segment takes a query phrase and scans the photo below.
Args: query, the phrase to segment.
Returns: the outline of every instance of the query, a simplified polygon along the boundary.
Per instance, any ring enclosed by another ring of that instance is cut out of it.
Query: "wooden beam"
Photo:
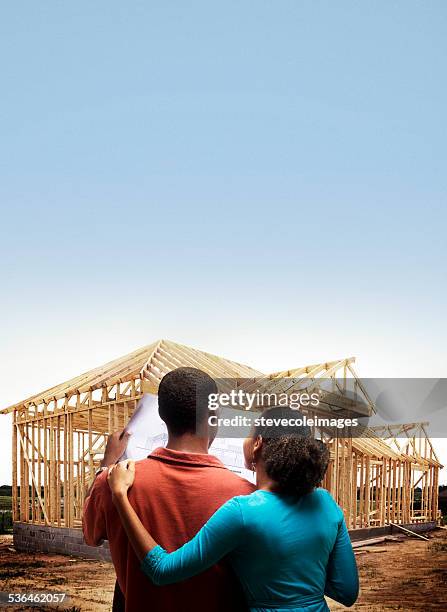
[[[18,497],[17,474],[17,431],[16,416],[17,412],[15,409],[13,413],[12,434],[12,486],[13,508],[13,521],[18,521]]]
[[[37,491],[37,484],[34,479],[34,475],[31,471],[31,479],[36,491],[38,500],[42,510],[45,520],[46,524],[50,524],[44,504],[39,491]],[[19,437],[20,443],[22,447],[25,461],[28,467],[28,471],[30,471],[31,466],[29,458],[26,451],[26,445],[19,431]]]
[[[403,526],[391,522],[388,524],[408,534],[419,538],[425,541],[429,541],[429,538],[426,537],[413,531],[403,527]]]

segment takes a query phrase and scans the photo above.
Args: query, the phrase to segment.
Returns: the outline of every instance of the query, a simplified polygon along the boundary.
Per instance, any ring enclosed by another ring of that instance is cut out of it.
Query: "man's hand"
[[[123,454],[127,447],[128,442],[130,434],[124,430],[112,433],[108,438],[103,460],[101,462],[101,467],[109,467],[117,462]]]
[[[109,468],[107,478],[110,489],[114,497],[127,496],[127,492],[134,482],[135,472],[135,461],[126,460],[118,463]]]

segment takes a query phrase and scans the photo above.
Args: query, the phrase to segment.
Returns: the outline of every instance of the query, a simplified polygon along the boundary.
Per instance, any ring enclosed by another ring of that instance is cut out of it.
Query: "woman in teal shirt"
[[[264,420],[244,442],[245,463],[256,470],[257,491],[249,495],[236,497],[223,504],[191,541],[170,554],[155,542],[142,524],[127,498],[127,491],[133,482],[134,466],[133,462],[122,462],[110,470],[108,478],[114,501],[133,548],[141,562],[142,571],[157,585],[174,583],[198,574],[226,557],[240,580],[251,612],[320,612],[328,610],[324,594],[347,606],[352,606],[358,595],[358,574],[354,555],[342,512],[327,490],[316,488],[325,475],[329,458],[327,449],[321,442],[312,438],[308,428],[275,425],[274,419],[295,419],[300,416],[297,411],[283,408],[272,408],[263,413]]]

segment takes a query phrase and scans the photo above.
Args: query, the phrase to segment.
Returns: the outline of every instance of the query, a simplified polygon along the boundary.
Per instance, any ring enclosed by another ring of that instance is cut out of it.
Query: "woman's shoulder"
[[[258,500],[260,497],[260,490],[256,489],[255,490],[250,492],[246,494],[234,496],[232,499],[236,501],[241,505],[245,505],[249,504],[255,500]]]
[[[262,490],[257,489],[246,495],[240,495],[233,497],[231,501],[239,506],[241,510],[267,505],[272,500],[266,492]]]
[[[327,489],[320,487],[318,487],[313,490],[309,495],[313,497],[315,499],[317,499],[323,503],[332,504],[336,504],[335,500],[331,494]]]
[[[338,516],[343,516],[343,512],[332,495],[327,489],[321,488],[315,488],[310,495],[311,498],[321,504],[325,509],[334,511]]]
[[[235,496],[231,499],[235,500],[242,505],[260,505],[267,504],[275,500],[280,500],[286,497],[288,500],[290,496],[282,496],[281,494],[275,493],[260,489],[258,489],[248,494]],[[323,488],[315,488],[307,497],[310,499],[318,500],[324,503],[337,505],[331,493]]]
[[[255,508],[283,503],[290,502],[290,498],[266,491],[262,490],[256,490],[251,493],[246,495],[241,495],[235,496],[229,500],[233,504],[239,506],[242,510],[245,508]],[[342,513],[342,511],[329,491],[323,488],[316,488],[306,496],[307,503],[317,504],[322,506],[326,509],[331,509],[338,513]]]

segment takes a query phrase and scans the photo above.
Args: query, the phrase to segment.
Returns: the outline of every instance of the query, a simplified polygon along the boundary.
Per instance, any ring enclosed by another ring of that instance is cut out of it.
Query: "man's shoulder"
[[[139,460],[135,462],[135,482],[142,481],[146,482],[156,478],[159,472],[159,465],[158,461],[155,461],[149,457]]]
[[[246,495],[252,493],[256,489],[255,485],[244,478],[225,467],[221,468],[221,472],[219,480],[219,484],[225,486],[228,490],[233,492],[232,495]]]
[[[105,470],[97,476],[92,487],[91,494],[97,494],[95,495],[107,493],[107,496],[110,492],[109,486],[107,481],[108,471],[109,470]],[[143,475],[143,478],[152,471],[153,463],[146,458],[135,462],[136,473],[135,476],[138,481]]]
[[[150,454],[149,456],[134,462],[137,470],[151,469],[157,466],[157,462],[152,460]]]

